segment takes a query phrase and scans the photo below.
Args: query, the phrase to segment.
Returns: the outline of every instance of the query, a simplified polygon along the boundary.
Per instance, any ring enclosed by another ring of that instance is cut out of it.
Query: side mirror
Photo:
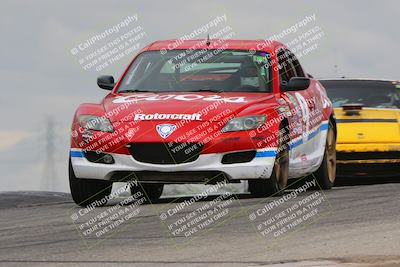
[[[111,90],[113,89],[115,85],[113,76],[104,75],[106,76],[101,76],[97,78],[97,85],[101,88],[107,90]]]
[[[304,90],[308,88],[310,84],[310,79],[305,77],[292,77],[286,85],[281,85],[282,92],[283,91],[299,91]]]

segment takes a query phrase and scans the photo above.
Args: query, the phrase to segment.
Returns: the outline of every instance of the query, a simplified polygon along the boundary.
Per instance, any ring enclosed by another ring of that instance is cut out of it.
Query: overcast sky
[[[264,39],[281,32],[308,16],[315,14],[314,26],[319,26],[325,35],[318,41],[318,49],[300,59],[307,72],[317,77],[343,76],[400,79],[400,66],[398,52],[400,40],[398,27],[400,2],[396,1],[325,1],[188,1],[71,1],[57,0],[39,1],[3,0],[0,13],[0,76],[2,83],[0,102],[1,115],[0,138],[0,166],[2,173],[0,191],[51,189],[59,191],[67,191],[67,160],[69,140],[68,132],[74,111],[79,104],[85,102],[98,102],[107,93],[96,86],[96,77],[102,74],[110,74],[118,77],[134,54],[122,59],[100,72],[93,70],[85,71],[79,64],[78,57],[71,54],[71,49],[92,36],[120,22],[125,18],[137,14],[139,20],[135,23],[144,29],[146,36],[140,41],[141,46],[156,40],[177,38],[192,31],[216,17],[226,14],[225,25],[229,25],[235,34],[233,39]],[[50,189],[42,179],[45,172],[46,145],[45,116],[51,116],[55,121],[55,158],[56,180]],[[296,36],[294,32],[286,41]]]

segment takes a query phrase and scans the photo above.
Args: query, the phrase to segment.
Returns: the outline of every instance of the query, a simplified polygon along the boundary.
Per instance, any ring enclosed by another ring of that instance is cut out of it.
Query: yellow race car
[[[400,84],[398,81],[365,79],[351,79],[344,78],[340,79],[328,79],[320,80],[327,92],[333,104],[336,117],[338,136],[336,149],[337,151],[337,176],[368,176],[379,177],[396,176],[400,177]]]

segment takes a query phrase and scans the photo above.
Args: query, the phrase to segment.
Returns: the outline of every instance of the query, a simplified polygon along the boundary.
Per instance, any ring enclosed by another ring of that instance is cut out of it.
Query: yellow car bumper
[[[400,143],[391,143],[387,144],[377,143],[348,143],[344,144],[337,144],[336,148],[338,155],[337,164],[361,164],[384,163],[391,164],[396,163],[400,163],[400,159],[397,153],[390,153],[393,152],[400,152]],[[344,156],[348,153],[349,157]]]

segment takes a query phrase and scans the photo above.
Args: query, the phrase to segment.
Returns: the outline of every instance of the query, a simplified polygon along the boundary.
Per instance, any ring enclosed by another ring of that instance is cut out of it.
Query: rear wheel
[[[130,187],[131,193],[132,195],[139,191],[140,191],[143,193],[147,200],[157,200],[161,197],[163,190],[164,185],[162,184],[140,184],[140,185],[132,187],[133,186]]]
[[[272,173],[270,179],[266,179],[248,180],[249,190],[252,195],[256,197],[264,197],[272,195],[283,195],[285,187],[287,186],[289,170],[289,151],[288,140],[284,140],[287,138],[285,128],[281,128],[279,136],[279,141],[277,153]]]
[[[69,181],[72,199],[73,199],[75,203],[83,207],[85,207],[97,201],[97,206],[101,206],[107,203],[106,197],[111,193],[112,186],[112,182],[104,180],[90,179],[84,179],[76,178],[72,166],[71,161],[69,161]]]
[[[329,124],[323,160],[319,168],[313,175],[322,189],[331,189],[334,184],[336,176],[336,135],[333,126],[330,122]]]

